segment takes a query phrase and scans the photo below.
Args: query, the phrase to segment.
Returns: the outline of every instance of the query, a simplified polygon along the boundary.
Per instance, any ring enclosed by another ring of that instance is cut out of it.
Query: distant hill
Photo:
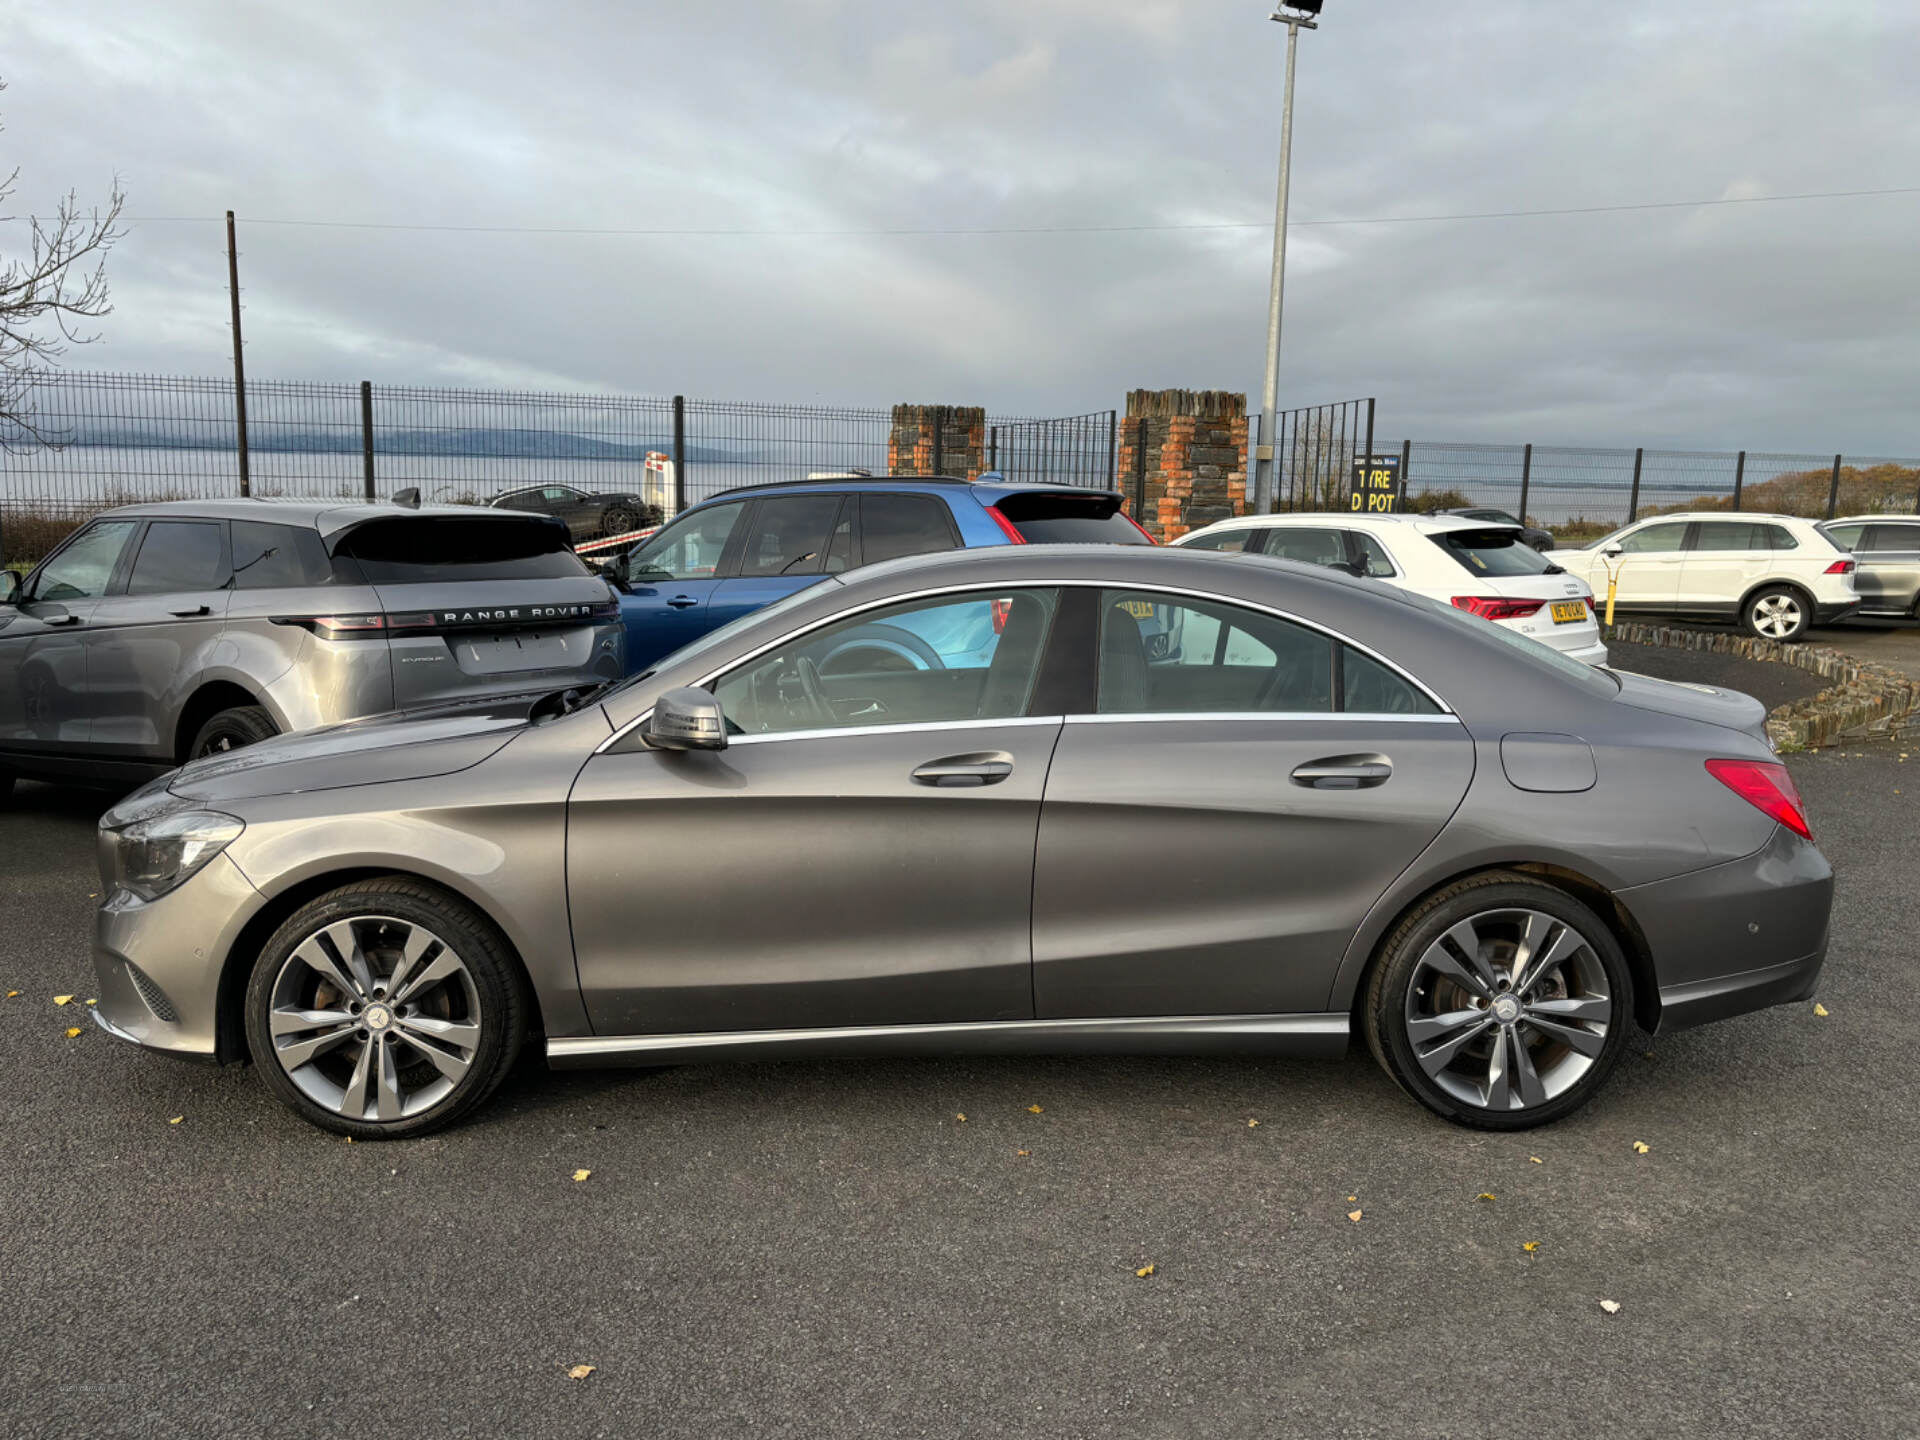
[[[1842,466],[1835,514],[1844,516],[1885,513],[1912,513],[1920,487],[1920,468],[1883,464],[1866,468]],[[1741,511],[1806,516],[1824,516],[1833,478],[1831,468],[1823,468],[1782,474],[1742,487]],[[1697,497],[1672,505],[1640,508],[1642,518],[1653,514],[1733,509],[1731,493]]]

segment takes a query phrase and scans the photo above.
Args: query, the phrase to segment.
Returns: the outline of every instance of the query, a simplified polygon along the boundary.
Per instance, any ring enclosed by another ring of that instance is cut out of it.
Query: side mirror
[[[1618,558],[1623,552],[1623,547],[1618,544],[1613,544],[1605,548],[1602,552],[1603,556],[1609,559]]]
[[[724,750],[728,743],[725,719],[719,702],[709,691],[696,687],[682,687],[665,692],[657,699],[644,733],[648,744],[654,748],[673,750]]]
[[[21,579],[18,572],[8,569],[0,570],[0,605],[17,605],[21,587]]]
[[[590,562],[600,575],[622,593],[631,593],[631,588],[627,580],[625,557],[613,557],[607,559]]]

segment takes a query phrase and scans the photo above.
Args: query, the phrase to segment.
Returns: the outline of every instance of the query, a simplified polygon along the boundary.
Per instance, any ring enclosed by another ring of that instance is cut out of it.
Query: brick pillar
[[[898,404],[893,409],[888,451],[888,473],[899,475],[931,475],[936,473],[971,479],[981,474],[986,443],[985,411],[983,407]]]
[[[1130,392],[1119,438],[1116,484],[1131,497],[1142,420],[1146,421],[1144,513],[1134,517],[1157,539],[1165,542],[1215,521],[1244,513],[1248,455],[1248,423],[1244,393],[1174,390]]]

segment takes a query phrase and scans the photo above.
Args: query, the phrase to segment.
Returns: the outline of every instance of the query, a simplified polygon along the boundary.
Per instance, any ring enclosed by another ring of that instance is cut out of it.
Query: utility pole
[[[226,217],[227,254],[229,271],[235,388],[239,492],[242,497],[250,496],[250,476],[240,299],[238,283],[234,212],[228,209]]]
[[[1289,0],[1282,9],[1276,10],[1268,19],[1286,25],[1288,33],[1269,305],[1266,366],[1262,420],[1264,442],[1256,448],[1254,513],[1270,513],[1274,499],[1276,418],[1279,406],[1279,372],[1287,228],[1292,117],[1298,35],[1301,29],[1315,29],[1324,0]]]

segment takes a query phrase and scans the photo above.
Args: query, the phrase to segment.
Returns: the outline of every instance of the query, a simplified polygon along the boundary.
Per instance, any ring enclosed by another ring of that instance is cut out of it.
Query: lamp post
[[[1255,513],[1270,513],[1275,499],[1275,427],[1279,401],[1279,370],[1287,228],[1292,117],[1297,45],[1300,29],[1315,29],[1325,0],[1291,0],[1268,18],[1287,26],[1286,72],[1278,174],[1269,306],[1266,369],[1262,411],[1263,443],[1257,447],[1254,505]]]

